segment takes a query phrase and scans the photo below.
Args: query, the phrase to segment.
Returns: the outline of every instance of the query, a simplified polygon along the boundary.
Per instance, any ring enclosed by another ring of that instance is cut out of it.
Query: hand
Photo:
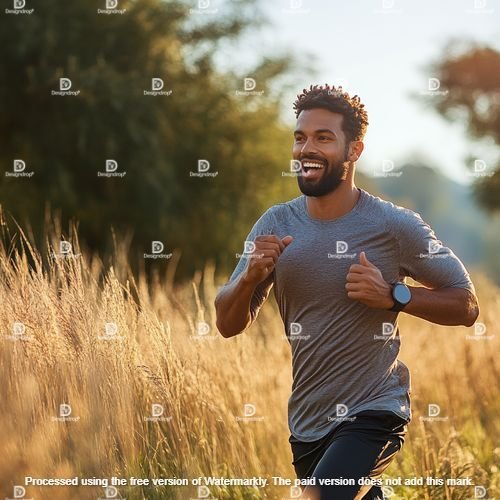
[[[366,258],[365,252],[360,252],[360,263],[351,265],[347,274],[345,287],[349,298],[360,302],[372,308],[389,309],[394,305],[394,301],[392,297],[392,288],[384,279],[380,270]]]
[[[268,277],[273,271],[280,255],[284,250],[293,240],[292,236],[287,236],[281,239],[274,235],[262,235],[255,238],[255,249],[248,261],[247,267],[244,272],[243,279],[246,281],[256,285]]]

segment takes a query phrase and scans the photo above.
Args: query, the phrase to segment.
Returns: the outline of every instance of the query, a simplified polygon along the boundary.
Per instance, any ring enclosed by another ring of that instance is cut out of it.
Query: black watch
[[[392,285],[392,297],[394,301],[394,304],[390,311],[397,312],[401,311],[410,301],[412,297],[411,292],[409,288],[405,283],[401,282],[397,282]]]

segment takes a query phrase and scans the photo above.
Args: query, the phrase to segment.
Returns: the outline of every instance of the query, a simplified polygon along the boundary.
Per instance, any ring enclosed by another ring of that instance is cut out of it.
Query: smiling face
[[[293,159],[302,161],[300,174],[297,178],[300,190],[307,196],[319,197],[324,196],[334,191],[346,177],[349,168],[347,154],[349,145],[342,129],[343,115],[320,108],[302,110],[297,119],[292,155]]]

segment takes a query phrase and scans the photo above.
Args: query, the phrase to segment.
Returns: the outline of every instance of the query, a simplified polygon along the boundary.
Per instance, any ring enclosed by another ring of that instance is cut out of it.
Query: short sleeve
[[[400,254],[400,275],[408,276],[430,288],[442,288],[451,287],[467,289],[474,293],[474,287],[466,268],[457,256],[437,238],[431,227],[423,220],[419,214],[401,207],[396,207],[397,214],[391,228],[394,232],[399,246]]]
[[[257,220],[245,240],[245,242],[253,242],[259,236],[269,234],[276,234],[276,220],[273,213],[275,207],[271,207]],[[253,320],[257,316],[258,312],[269,295],[270,287],[274,282],[274,270],[269,276],[256,287],[250,305],[250,310]],[[244,252],[245,244],[243,244],[238,262],[226,285],[232,283],[241,273],[246,268],[248,257]]]

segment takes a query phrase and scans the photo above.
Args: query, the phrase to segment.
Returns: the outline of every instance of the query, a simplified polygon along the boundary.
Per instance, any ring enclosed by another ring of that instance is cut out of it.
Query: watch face
[[[396,301],[402,304],[406,304],[410,301],[411,297],[411,293],[409,288],[404,284],[403,283],[399,283],[394,286],[393,292],[393,296]]]

